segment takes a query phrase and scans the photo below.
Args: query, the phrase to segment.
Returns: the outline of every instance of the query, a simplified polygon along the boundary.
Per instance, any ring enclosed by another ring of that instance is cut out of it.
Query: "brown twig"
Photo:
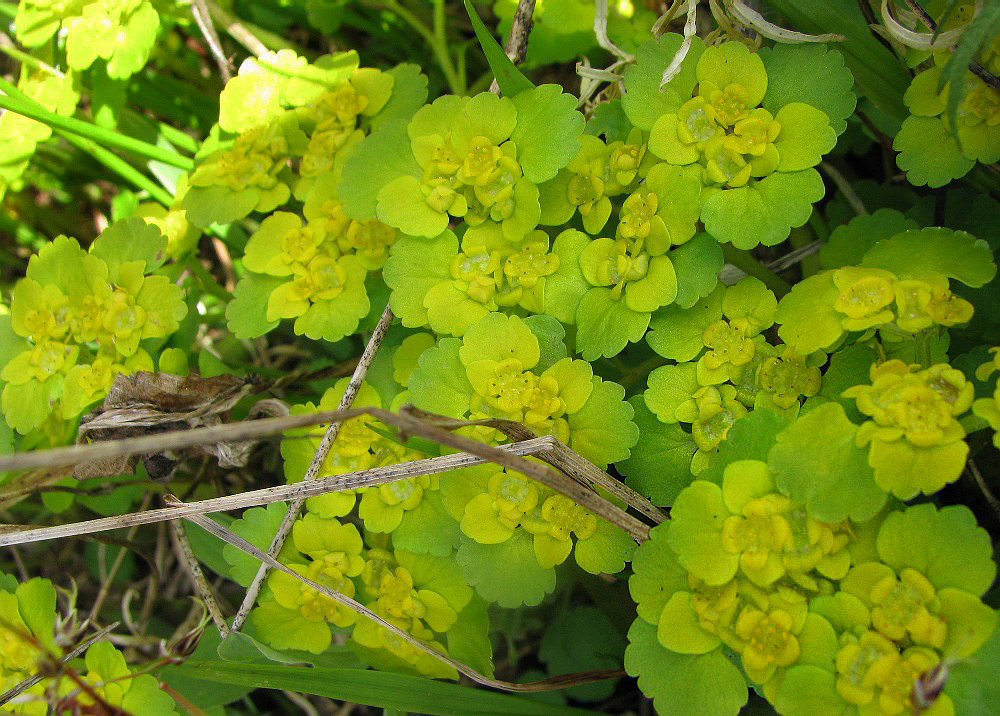
[[[511,29],[505,44],[505,52],[512,62],[516,65],[524,61],[530,33],[533,26],[533,15],[536,2],[532,0],[519,0],[518,4],[513,17]],[[494,79],[490,87],[490,93],[500,94],[498,82]]]

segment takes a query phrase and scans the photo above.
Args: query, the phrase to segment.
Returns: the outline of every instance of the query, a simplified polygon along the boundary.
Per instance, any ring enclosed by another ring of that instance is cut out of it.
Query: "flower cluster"
[[[356,53],[324,57],[311,64],[287,50],[248,60],[222,93],[219,126],[232,136],[201,161],[189,178],[190,187],[180,205],[194,225],[233,221],[255,211],[269,214],[247,243],[244,264],[249,271],[236,288],[236,299],[226,309],[231,328],[241,337],[256,337],[273,328],[283,319],[295,319],[294,332],[318,340],[336,341],[356,331],[360,320],[369,313],[367,278],[382,267],[398,231],[376,220],[356,220],[347,216],[338,193],[344,161],[384,115],[415,110],[423,98],[424,84],[402,67],[388,73],[358,67]],[[299,212],[276,210],[294,200],[304,202]],[[413,81],[412,85],[394,93],[398,81]]]
[[[823,522],[779,488],[767,464],[752,459],[729,462],[720,485],[698,479],[681,493],[674,505],[671,522],[654,530],[651,540],[637,551],[630,587],[640,615],[632,629],[625,663],[630,672],[650,681],[644,689],[665,705],[674,699],[660,687],[671,675],[649,675],[647,659],[652,652],[670,652],[667,669],[699,674],[704,688],[743,690],[743,676],[729,660],[714,658],[724,646],[739,655],[743,675],[783,714],[805,714],[836,704],[876,714],[950,713],[948,695],[932,695],[926,704],[917,700],[917,687],[949,658],[967,658],[988,638],[996,624],[996,614],[979,600],[995,575],[988,537],[964,506],[938,510],[929,504],[879,515],[865,522]],[[947,562],[963,554],[957,573]]]
[[[465,611],[472,600],[472,591],[451,559],[392,548],[386,538],[368,534],[370,546],[366,546],[356,526],[309,512],[294,523],[291,535],[294,549],[284,549],[280,560],[294,572],[347,597],[355,599],[392,624],[440,652],[449,651],[442,642],[457,638],[460,650],[474,648],[480,651],[486,638],[485,623],[475,608]],[[351,631],[351,644],[368,663],[389,669],[409,671],[435,677],[455,678],[457,674],[432,656],[285,572],[273,571],[268,579],[269,592],[261,598],[251,618],[261,638],[276,649],[299,649],[319,655],[331,645],[334,632]],[[246,532],[247,522],[237,523],[237,531]]]
[[[851,85],[842,86],[843,67],[836,68],[835,61],[807,50],[798,59],[804,72],[827,72],[832,92],[828,101],[806,96],[797,101],[802,92],[788,90],[789,77],[773,72],[774,65],[789,59],[784,48],[772,54],[751,52],[744,43],[732,41],[708,49],[696,39],[676,76],[667,85],[668,91],[654,106],[657,116],[647,118],[647,109],[640,107],[645,87],[641,76],[650,70],[638,65],[626,86],[636,96],[624,105],[631,119],[640,127],[650,123],[649,152],[698,182],[701,190],[693,205],[711,236],[741,248],[776,244],[786,237],[791,227],[801,225],[809,215],[811,204],[823,196],[823,184],[813,167],[833,148],[844,114],[830,105]],[[661,58],[670,56],[652,47],[649,60],[639,57],[642,64],[658,65]],[[675,43],[669,37],[660,43],[668,47]]]
[[[755,408],[764,407],[779,412],[797,413],[800,399],[817,395],[821,386],[820,366],[827,361],[823,352],[804,355],[789,346],[771,346],[761,333],[773,325],[777,302],[773,294],[757,279],[748,277],[729,287],[720,286],[702,301],[687,309],[672,307],[658,314],[647,337],[648,344],[661,355],[678,363],[654,369],[650,374],[644,397],[646,405],[664,424],[682,423],[690,425],[690,437],[696,448],[689,467],[695,476],[706,468],[710,457],[727,436],[734,423]]]
[[[964,440],[965,431],[956,418],[968,410],[973,401],[973,386],[960,371],[943,362],[924,369],[895,359],[871,366],[871,385],[857,385],[845,391],[844,396],[855,398],[859,411],[872,418],[861,426],[857,435],[858,446],[869,446],[868,459],[880,487],[902,499],[909,499],[921,492],[929,494],[958,478],[964,468],[968,447]]]
[[[139,345],[144,339],[164,337],[175,331],[187,311],[179,288],[164,276],[148,275],[163,263],[166,242],[158,230],[135,218],[112,225],[94,242],[88,253],[73,238],[58,237],[30,260],[26,277],[15,286],[11,303],[10,328],[23,342],[23,348],[3,367],[3,412],[9,424],[23,434],[41,425],[50,414],[70,420],[107,393],[116,374],[153,369],[152,357]]]

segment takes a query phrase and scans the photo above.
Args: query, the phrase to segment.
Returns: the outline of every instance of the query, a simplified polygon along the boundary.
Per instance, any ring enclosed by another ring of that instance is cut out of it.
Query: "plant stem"
[[[790,284],[765,266],[752,256],[749,251],[738,249],[728,243],[722,243],[722,247],[725,261],[735,266],[749,275],[759,279],[779,298],[790,292],[791,288]]]
[[[173,203],[173,196],[147,176],[123,159],[106,148],[89,140],[68,132],[57,130],[58,134],[69,143],[87,154],[91,155],[103,165],[140,189],[147,191],[153,199],[167,207]]]
[[[424,38],[432,51],[453,94],[462,96],[466,93],[465,79],[457,73],[448,50],[448,41],[445,33],[443,0],[434,0],[434,31],[430,30],[417,16],[394,0],[386,0],[385,7],[395,13],[403,21]]]
[[[50,126],[109,147],[113,147],[134,153],[189,172],[195,164],[191,159],[153,145],[75,118],[62,116],[46,109],[40,104],[24,95],[8,81],[0,78],[0,89],[7,94],[0,96],[0,108],[11,111]]]

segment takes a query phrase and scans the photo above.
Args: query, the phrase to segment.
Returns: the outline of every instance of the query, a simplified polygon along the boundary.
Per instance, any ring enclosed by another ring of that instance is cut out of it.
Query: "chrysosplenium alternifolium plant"
[[[12,297],[10,315],[3,317],[9,337],[6,349],[13,354],[0,375],[5,384],[2,395],[3,412],[8,424],[22,434],[39,427],[50,415],[70,421],[108,393],[115,374],[153,369],[153,361],[142,341],[169,336],[187,312],[180,289],[165,276],[152,274],[165,261],[166,240],[158,230],[135,218],[112,225],[86,251],[73,239],[60,235],[30,260],[26,278],[17,283]]]
[[[621,96],[591,107],[554,84],[427,101],[427,81],[415,66],[363,69],[354,51],[307,60],[288,49],[247,60],[221,93],[219,119],[168,207],[141,206],[85,249],[61,236],[33,256],[0,323],[4,354],[2,406],[7,423],[29,441],[69,431],[77,417],[107,394],[115,374],[172,366],[177,356],[154,361],[159,340],[194,333],[223,313],[237,339],[259,339],[286,321],[312,353],[347,357],[387,302],[397,318],[352,404],[393,410],[407,405],[469,424],[458,432],[495,446],[509,438],[486,420],[512,421],[561,441],[596,466],[625,475],[631,487],[671,514],[642,545],[575,501],[509,468],[489,464],[310,498],[277,558],[293,572],[353,598],[409,635],[486,674],[493,673],[489,615],[577,596],[555,578],[631,572],[628,584],[639,614],[629,632],[624,666],[661,711],[736,715],[753,687],[781,714],[949,715],[971,707],[970,686],[996,666],[1000,647],[987,594],[995,574],[988,537],[965,506],[944,506],[979,445],[969,434],[1000,426],[999,358],[980,343],[1000,327],[988,306],[1000,236],[987,225],[943,229],[921,197],[863,198],[881,207],[828,231],[836,212],[817,168],[835,148],[866,86],[855,88],[842,54],[821,44],[754,49],[742,38],[693,39],[675,73],[660,85],[684,39],[671,33],[633,47],[643,10],[617,35],[636,56],[622,72]],[[250,635],[290,662],[318,658],[345,642],[367,666],[432,677],[457,678],[455,670],[286,573],[271,571],[250,617]],[[941,70],[932,66],[912,79],[895,144],[910,183],[937,186],[999,157],[996,90],[970,76],[952,128]],[[144,65],[155,28],[152,5],[136,3],[22,3],[15,23],[20,41],[34,47],[61,31],[70,69],[122,80]],[[57,655],[52,588],[34,580],[20,586],[0,583],[0,675],[8,686],[32,673],[40,657],[26,633]],[[402,438],[367,415],[344,422],[319,473],[324,478],[441,455],[440,446]],[[225,233],[238,279],[232,297],[217,286],[209,305],[179,288],[201,268],[192,252],[198,230],[246,220],[247,234]],[[169,711],[109,644],[97,644],[85,657],[85,671],[111,706]],[[791,287],[764,265],[752,276],[720,281],[724,261],[780,256],[775,246],[789,238],[807,255],[813,237],[825,243]],[[288,431],[279,449],[286,481],[302,481],[320,443],[322,428]],[[269,546],[287,507],[247,509],[231,528],[262,550]],[[77,92],[69,71],[61,82],[22,75],[24,90],[68,112]],[[318,379],[319,392],[289,407],[293,416],[338,408],[349,382]],[[3,116],[0,139],[24,154],[49,135]],[[228,577],[249,586],[260,562],[227,545]],[[124,42],[81,47],[84,23],[99,21]],[[989,71],[1000,69],[995,41],[977,58]],[[897,122],[870,103],[871,130]],[[16,708],[40,714],[39,686]],[[535,54],[560,49],[546,38]]]

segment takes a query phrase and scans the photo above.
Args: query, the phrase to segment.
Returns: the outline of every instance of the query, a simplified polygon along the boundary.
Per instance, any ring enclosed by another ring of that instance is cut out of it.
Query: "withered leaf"
[[[112,440],[221,424],[228,420],[229,412],[237,402],[255,390],[258,381],[227,375],[205,378],[195,374],[184,377],[170,374],[140,371],[131,375],[117,375],[102,407],[83,418],[78,433],[77,443]],[[74,476],[80,479],[134,473],[137,462],[141,459],[150,477],[158,481],[167,481],[179,463],[196,454],[214,455],[222,467],[243,467],[246,463],[254,442],[227,442],[200,446],[182,451],[167,451],[144,455],[123,456],[79,463],[74,470]]]

